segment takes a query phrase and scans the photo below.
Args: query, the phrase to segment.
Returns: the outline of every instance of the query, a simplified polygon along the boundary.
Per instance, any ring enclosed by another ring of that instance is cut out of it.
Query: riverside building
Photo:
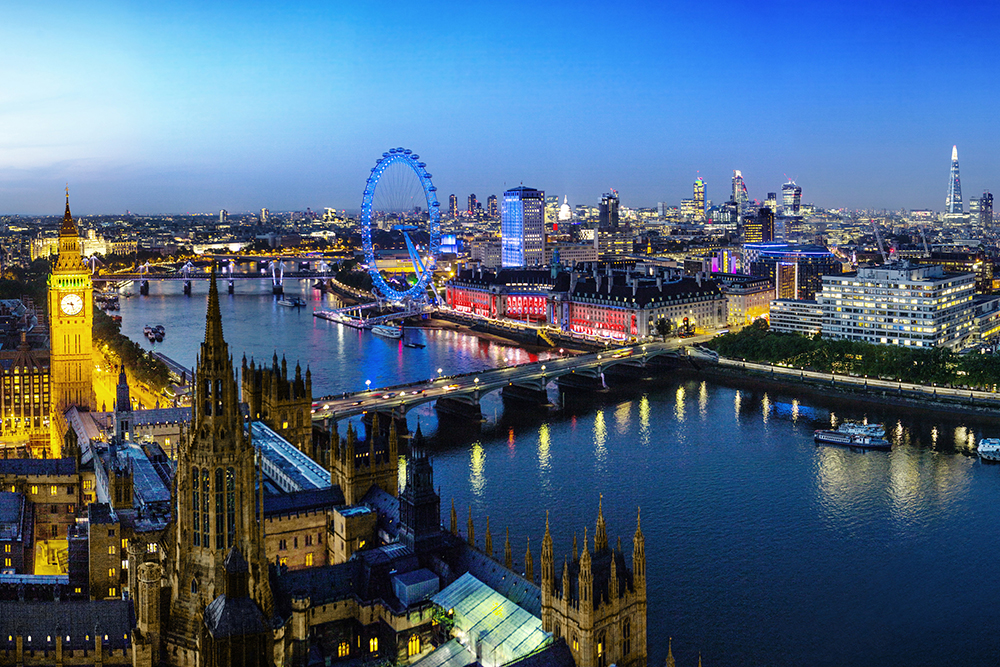
[[[914,265],[908,262],[898,262],[884,266],[860,268],[856,273],[823,276],[823,287],[816,299],[823,311],[822,333],[824,338],[838,338],[880,344],[890,344],[920,347],[960,347],[972,331],[973,300],[976,277],[973,273],[946,273],[942,267]]]

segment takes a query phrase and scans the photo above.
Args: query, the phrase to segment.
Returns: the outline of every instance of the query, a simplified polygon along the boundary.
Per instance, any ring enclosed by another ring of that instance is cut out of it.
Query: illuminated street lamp
[[[437,369],[437,373],[439,376],[439,380],[443,371],[442,367]]]
[[[369,379],[365,381],[366,387],[366,391],[370,391],[371,380]]]

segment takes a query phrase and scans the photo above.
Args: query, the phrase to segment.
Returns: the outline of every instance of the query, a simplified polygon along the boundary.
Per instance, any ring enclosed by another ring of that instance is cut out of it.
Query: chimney
[[[632,294],[634,298],[637,294],[638,282],[639,282],[637,277],[633,277],[632,280]]]
[[[702,272],[700,271],[696,273],[696,280],[698,287],[701,287],[702,283]]]
[[[595,274],[596,284],[596,293],[600,293],[602,278],[599,274]]]

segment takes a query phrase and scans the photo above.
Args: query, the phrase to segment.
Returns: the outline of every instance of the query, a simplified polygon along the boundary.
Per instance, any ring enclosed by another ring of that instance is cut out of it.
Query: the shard
[[[963,214],[963,203],[960,179],[957,146],[953,146],[949,184],[946,202],[946,214]]]

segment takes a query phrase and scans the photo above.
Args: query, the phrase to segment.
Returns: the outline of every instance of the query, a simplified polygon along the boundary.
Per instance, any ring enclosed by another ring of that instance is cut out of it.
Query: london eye
[[[408,149],[394,148],[382,154],[376,162],[367,181],[362,204],[362,239],[367,269],[372,279],[374,293],[390,301],[426,301],[429,296],[435,302],[439,299],[431,281],[440,249],[440,207],[431,178],[419,156]],[[396,262],[389,261],[390,249],[398,249]],[[401,242],[405,246],[406,259],[401,261],[402,248],[396,248]],[[380,258],[385,266],[385,276],[378,265]]]

